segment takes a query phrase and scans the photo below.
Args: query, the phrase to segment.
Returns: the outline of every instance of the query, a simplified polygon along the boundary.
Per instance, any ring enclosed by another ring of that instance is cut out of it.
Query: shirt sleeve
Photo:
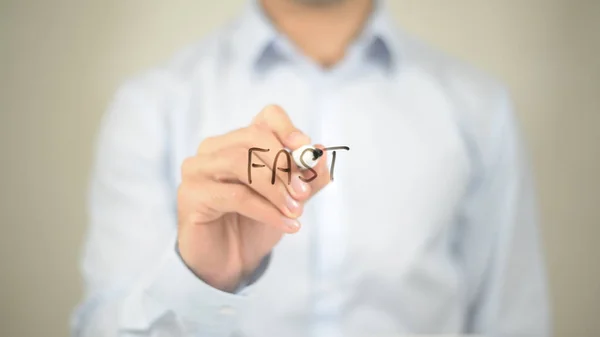
[[[171,88],[169,78],[161,74],[147,74],[128,82],[119,89],[111,106],[102,120],[89,192],[89,224],[81,266],[85,284],[85,296],[72,317],[72,335],[84,337],[99,336],[229,336],[236,328],[239,317],[251,292],[252,286],[245,287],[236,293],[226,293],[209,286],[196,277],[182,261],[176,248],[176,190],[168,164],[169,148],[169,120],[166,96]]]
[[[461,254],[469,284],[468,291],[470,318],[468,324],[468,332],[482,334],[486,336],[549,336],[551,331],[550,308],[547,283],[538,224],[538,218],[533,181],[524,149],[524,145],[520,138],[510,98],[503,90],[486,113],[492,113],[492,122],[481,152],[480,169],[468,196],[462,213]]]

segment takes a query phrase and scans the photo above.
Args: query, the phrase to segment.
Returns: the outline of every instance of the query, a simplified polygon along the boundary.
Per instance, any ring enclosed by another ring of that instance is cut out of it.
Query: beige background
[[[77,266],[78,255],[85,226],[85,188],[91,156],[91,148],[99,119],[117,85],[126,78],[161,61],[178,49],[202,36],[239,11],[244,0],[181,0],[161,1],[139,0],[59,0],[0,0],[0,110],[0,168],[0,336],[67,336],[67,315],[77,301],[81,290]],[[543,228],[555,313],[555,328],[558,336],[592,336],[600,332],[600,249],[596,246],[600,232],[600,138],[598,128],[600,121],[600,1],[556,0],[401,0],[389,2],[394,15],[404,27],[448,52],[484,68],[506,82],[512,90],[535,163],[543,217]]]

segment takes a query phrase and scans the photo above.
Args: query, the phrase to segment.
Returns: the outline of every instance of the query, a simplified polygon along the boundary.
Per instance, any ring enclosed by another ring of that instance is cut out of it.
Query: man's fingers
[[[197,153],[198,155],[219,153],[219,152],[232,147],[243,147],[247,149],[255,147],[269,149],[272,151],[276,150],[270,148],[272,147],[281,148],[281,143],[270,132],[266,131],[255,125],[238,129],[237,129],[220,136],[208,137],[203,140],[199,146]]]
[[[288,174],[280,169],[289,167],[291,170],[291,176],[294,177],[298,176],[298,169],[295,163],[291,160],[291,165],[287,166],[287,161],[288,155],[279,152],[285,148],[270,129],[255,125],[248,127],[236,130],[222,136],[206,138],[199,147],[197,156],[206,157],[201,165],[212,165],[209,161],[218,160],[223,157],[234,156],[235,163],[230,163],[232,169],[225,166],[226,172],[231,172],[233,168],[238,172],[237,176],[241,182],[248,182],[248,169],[251,169],[250,174],[260,169],[259,167],[253,168],[253,164],[264,165],[269,169],[264,171],[276,170],[276,178],[281,179],[288,190],[292,194],[296,200],[305,200],[309,195],[309,186],[296,178],[292,178],[291,184],[288,180]],[[264,163],[260,163],[261,159]]]
[[[294,233],[298,231],[300,227],[300,223],[296,220],[285,216],[270,202],[248,187],[242,184],[230,183],[220,183],[212,181],[204,181],[202,184],[202,190],[198,192],[199,201],[208,208],[223,213],[237,213],[263,224],[275,227],[287,233]]]
[[[196,157],[194,164],[195,168],[186,167],[186,176],[190,176],[197,181],[206,180],[208,179],[216,182],[225,183],[236,183],[248,185],[253,190],[274,205],[282,214],[292,218],[297,218],[302,214],[303,210],[302,202],[298,201],[289,191],[289,186],[287,186],[287,177],[289,173],[282,174],[278,169],[274,177],[273,172],[266,163],[257,158],[253,158],[252,165],[248,166],[243,149],[239,148],[232,148],[221,152],[218,156],[202,156]],[[305,199],[309,197],[309,192],[307,189],[304,195],[301,197]],[[252,182],[248,181],[251,176]]]
[[[262,110],[253,120],[253,124],[270,129],[277,137],[282,144],[286,147],[293,150],[311,142],[310,138],[294,126],[286,112],[280,107],[276,105],[269,105]]]

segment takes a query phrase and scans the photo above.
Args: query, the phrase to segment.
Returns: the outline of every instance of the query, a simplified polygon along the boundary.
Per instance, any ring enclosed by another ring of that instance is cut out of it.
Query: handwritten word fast
[[[291,181],[292,155],[287,149],[281,149],[274,158],[271,180],[271,184],[275,184],[276,170],[287,173],[288,177],[288,185]],[[253,147],[248,150],[248,180],[249,184],[252,184],[252,168],[261,168],[266,166],[263,164],[257,164],[252,162],[253,154],[255,152],[268,152],[271,150],[257,147]],[[350,148],[346,146],[335,146],[321,149],[323,152],[332,151],[332,161],[330,169],[330,178],[333,182],[333,175],[336,159],[336,150],[350,150]],[[299,177],[303,182],[310,182],[317,178],[318,175],[316,171],[304,163],[304,169],[308,170],[312,173],[312,177],[309,178]],[[283,154],[287,164],[287,166],[283,168],[277,166],[279,158]],[[304,151],[310,151],[309,149]]]

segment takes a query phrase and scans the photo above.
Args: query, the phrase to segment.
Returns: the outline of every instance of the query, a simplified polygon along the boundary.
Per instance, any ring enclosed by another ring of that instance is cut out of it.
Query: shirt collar
[[[257,71],[264,70],[279,60],[283,58],[282,44],[286,40],[285,36],[274,27],[266,16],[258,0],[250,0],[247,4],[244,14],[234,34],[234,47],[238,58],[250,69]],[[374,8],[363,30],[354,43],[362,48],[367,60],[382,65],[389,71],[396,65],[399,54],[399,47],[393,23],[390,17],[384,0],[376,0]]]

